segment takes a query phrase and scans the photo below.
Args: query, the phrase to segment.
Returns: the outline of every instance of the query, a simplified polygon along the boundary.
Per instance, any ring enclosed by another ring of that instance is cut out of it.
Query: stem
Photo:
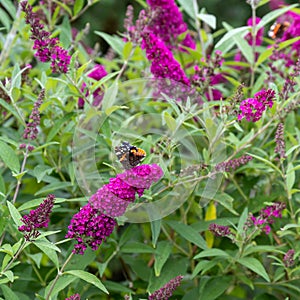
[[[25,248],[27,242],[25,239],[23,243],[20,247],[16,253],[12,258],[12,259],[3,270],[1,273],[2,274],[8,270],[12,264],[16,259],[24,248]]]
[[[200,42],[201,47],[202,55],[206,62],[206,58],[205,47],[204,42],[201,34],[201,30],[200,23],[197,17],[198,11],[199,11],[198,7],[197,0],[193,0],[193,6],[195,15],[195,19],[196,27],[198,38]]]
[[[49,300],[52,292],[55,286],[55,285],[60,277],[61,276],[63,275],[63,272],[65,268],[70,261],[74,254],[72,251],[71,253],[64,263],[61,268],[58,272],[54,280],[53,280],[48,293],[45,299],[45,300]]]
[[[256,7],[254,3],[254,1],[253,0],[251,4],[252,12],[252,45],[253,61],[251,65],[251,69],[250,88],[252,88],[254,84],[255,74],[255,66],[256,42],[256,37],[257,33],[256,28]]]
[[[25,168],[26,163],[28,156],[28,145],[26,145],[26,151],[24,155],[24,157],[21,168],[20,173],[23,173]],[[18,180],[15,192],[12,200],[12,204],[14,204],[18,195],[19,190],[21,185],[21,181],[19,178]]]

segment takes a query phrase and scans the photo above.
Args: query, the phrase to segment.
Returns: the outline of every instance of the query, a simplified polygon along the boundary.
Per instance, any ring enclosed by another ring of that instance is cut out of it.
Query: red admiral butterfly
[[[125,141],[123,141],[121,145],[116,147],[115,148],[115,152],[118,159],[125,169],[130,169],[138,165],[146,155],[146,153],[143,149],[139,148],[136,147]]]
[[[281,38],[286,30],[288,29],[291,24],[287,21],[285,21],[281,23],[274,23],[270,28],[269,33],[268,31],[268,36],[273,39]]]

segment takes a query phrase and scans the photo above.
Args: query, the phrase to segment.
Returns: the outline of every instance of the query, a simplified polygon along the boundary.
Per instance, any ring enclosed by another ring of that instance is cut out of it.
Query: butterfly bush
[[[260,120],[263,114],[263,113],[266,109],[268,107],[272,108],[273,104],[273,101],[275,97],[275,91],[274,91],[270,89],[268,90],[262,90],[254,95],[254,98],[249,98],[241,102],[240,107],[241,112],[238,116],[238,120],[242,120],[244,117],[249,122],[256,122]]]
[[[94,194],[90,197],[89,202],[91,205],[100,211],[110,216],[115,217],[120,216],[124,214],[129,204],[135,201],[136,194],[140,198],[143,194],[145,189],[149,189],[151,185],[162,177],[163,173],[161,168],[155,164],[150,165],[145,165],[137,166],[122,173],[118,174],[116,178],[111,178],[108,184],[103,186]]]
[[[1,27],[0,34],[0,192],[1,208],[0,237],[2,279],[0,297],[26,299],[133,299],[211,299],[253,299],[272,297],[278,299],[298,299],[299,273],[299,157],[300,153],[299,112],[300,40],[300,19],[299,8],[278,0],[245,0],[249,5],[239,28],[226,24],[223,29],[211,11],[212,4],[191,0],[146,0],[127,7],[123,32],[110,33],[100,28],[103,22],[112,29],[123,17],[115,19],[115,12],[105,11],[107,1],[5,1],[0,4]],[[145,153],[127,143],[119,152],[111,153],[109,146],[118,135],[133,139],[141,139],[151,150],[147,164],[139,165]],[[143,206],[143,198],[148,198],[154,215],[139,213],[138,220],[131,219],[133,208]],[[99,6],[98,26],[90,15],[96,2]],[[118,175],[112,164],[118,158],[125,169]],[[100,174],[106,183],[90,192]],[[37,202],[32,195],[46,195],[40,204],[32,208]],[[104,12],[109,18],[109,23],[99,14]],[[145,217],[153,222],[139,224]],[[101,44],[92,45],[95,36]],[[156,220],[158,215],[165,215],[164,220]],[[86,137],[93,138],[93,143],[86,142]],[[185,286],[178,289],[184,277]],[[272,10],[264,14],[269,4]],[[87,282],[94,285],[81,288]],[[20,283],[25,273],[28,278]],[[84,20],[92,21],[83,25]]]
[[[76,214],[73,217],[68,228],[68,232],[66,238],[76,239],[77,243],[74,248],[73,252],[79,254],[84,254],[88,244],[93,250],[97,250],[99,246],[107,237],[111,235],[116,224],[115,218],[124,214],[129,204],[135,201],[136,194],[141,197],[145,189],[149,189],[152,184],[160,179],[164,175],[162,170],[157,164],[145,165],[137,166],[118,175],[114,178],[110,178],[109,183],[103,186],[94,194],[90,197],[89,202]]]
[[[148,23],[147,29],[160,39],[170,50],[177,47],[178,39],[179,35],[187,32],[187,25],[184,21],[181,13],[174,0],[146,0],[151,10],[155,11],[154,12],[149,24]],[[197,47],[191,36],[187,33],[184,39],[181,43],[181,45],[194,49]]]
[[[37,14],[32,11],[32,6],[26,1],[22,1],[20,4],[22,8],[26,15],[26,23],[30,25],[32,34],[31,38],[34,42],[33,50],[36,50],[35,56],[42,62],[47,62],[51,61],[51,68],[53,73],[67,73],[70,62],[70,56],[68,53],[68,51],[59,46],[59,42],[58,38],[51,38],[51,33],[43,29],[44,27],[37,15]]]
[[[18,227],[18,230],[23,233],[26,240],[29,241],[36,239],[40,234],[39,230],[37,229],[43,228],[47,228],[50,221],[50,216],[54,204],[55,196],[51,194],[49,194],[45,200],[41,203],[37,209],[33,210],[30,211],[29,214],[23,216],[21,220],[21,221],[25,224]]]
[[[180,284],[183,278],[184,277],[180,275],[172,279],[161,288],[153,293],[148,297],[148,300],[156,300],[169,299],[173,294],[173,293]]]

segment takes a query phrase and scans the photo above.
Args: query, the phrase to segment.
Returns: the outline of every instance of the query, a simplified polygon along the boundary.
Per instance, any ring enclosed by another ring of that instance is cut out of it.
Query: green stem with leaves
[[[74,254],[72,251],[71,253],[64,263],[61,268],[58,272],[56,276],[52,282],[47,295],[45,299],[45,300],[49,300],[52,292],[58,280],[63,274],[63,272],[65,268],[70,261]]]

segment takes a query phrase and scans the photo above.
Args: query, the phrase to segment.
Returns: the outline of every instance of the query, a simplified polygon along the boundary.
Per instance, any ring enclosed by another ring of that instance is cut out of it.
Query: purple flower
[[[154,76],[154,77],[158,79],[163,78],[161,79],[167,78],[184,84],[188,86],[190,85],[189,79],[188,79],[180,65],[174,58],[172,53],[165,45],[161,39],[152,33],[145,31],[142,35],[142,49],[145,49],[148,60],[152,61],[151,68],[151,72]]]
[[[180,275],[172,279],[161,288],[153,293],[148,297],[148,300],[166,300],[170,298],[175,290],[180,284],[183,278],[184,277]]]
[[[100,212],[89,203],[82,207],[78,213],[74,215],[68,227],[68,232],[65,238],[71,238],[77,240],[77,244],[74,246],[73,253],[79,254],[83,254],[87,247],[90,246],[93,250],[97,250],[99,246],[113,231],[116,225],[116,221],[112,218]]]
[[[150,22],[147,27],[155,36],[159,37],[170,50],[177,47],[178,36],[187,31],[187,27],[186,23],[184,23],[182,15],[174,0],[167,0],[169,1],[161,0],[146,0],[150,8],[154,12]],[[197,47],[191,36],[187,34],[181,44],[187,47],[194,49]]]
[[[252,157],[248,155],[244,155],[239,158],[234,159],[224,162],[219,163],[215,166],[215,170],[218,171],[224,171],[229,172],[236,169],[237,168],[241,165],[243,165],[247,163],[252,160]]]
[[[277,128],[275,138],[276,146],[274,152],[279,154],[280,158],[284,158],[286,157],[285,150],[284,130],[284,124],[280,122]]]
[[[155,164],[150,165],[141,165],[125,171],[124,173],[118,174],[116,178],[111,178],[109,183],[103,186],[94,194],[90,197],[89,202],[92,206],[101,212],[113,217],[120,216],[124,214],[129,204],[135,201],[136,194],[140,197],[142,196],[145,189],[149,189],[151,185],[162,177],[163,173],[160,167]]]
[[[276,202],[269,206],[268,206],[260,211],[260,213],[258,217],[254,217],[251,213],[250,218],[250,219],[255,227],[262,228],[265,233],[268,234],[270,233],[271,229],[270,225],[274,223],[274,218],[281,218],[282,216],[282,210],[286,207],[285,203],[280,202]]]
[[[249,98],[247,99],[242,101],[240,105],[241,114],[238,115],[238,120],[240,120],[244,118],[245,117],[248,122],[254,122],[259,121],[261,117],[267,106],[272,107],[273,105],[273,100],[275,96],[275,91],[274,91],[270,89],[268,90],[262,90],[254,95],[254,98]]]
[[[211,231],[215,236],[220,237],[224,237],[229,235],[232,234],[228,226],[224,226],[213,223],[212,222],[209,226],[209,231]]]
[[[286,254],[284,256],[283,260],[285,267],[289,268],[293,266],[295,263],[294,257],[295,251],[294,249],[289,249],[291,250],[288,250]]]
[[[97,64],[88,75],[88,77],[94,79],[98,81],[100,80],[107,75],[107,73],[104,67],[104,66]],[[104,95],[103,92],[104,91],[100,88],[97,88],[93,93],[94,100],[93,102],[93,106],[98,106],[102,100]],[[84,100],[81,98],[79,98],[78,101],[78,106],[79,108],[83,108],[84,106]],[[82,93],[83,92],[87,84],[83,83],[81,89]],[[85,95],[86,96],[90,95],[88,89]]]
[[[31,38],[34,42],[33,49],[37,50],[35,56],[42,62],[47,62],[51,61],[51,68],[53,73],[67,73],[70,62],[70,57],[67,51],[58,45],[59,42],[57,38],[50,38],[51,33],[44,30],[44,25],[40,21],[36,13],[33,13],[31,5],[26,1],[20,3],[22,9],[26,15],[26,23],[31,26]]]
[[[73,295],[72,295],[68,298],[64,299],[67,300],[80,300],[81,299],[79,294],[77,293]]]
[[[26,128],[24,130],[23,138],[26,139],[35,140],[37,137],[38,131],[38,127],[40,124],[40,114],[39,109],[45,96],[45,91],[46,90],[42,89],[39,95],[38,99],[34,104],[34,106],[29,118],[30,121],[26,124]]]
[[[43,228],[47,228],[50,220],[50,214],[52,210],[54,204],[55,196],[51,194],[49,194],[45,200],[41,203],[37,209],[33,210],[32,209],[28,215],[24,215],[21,220],[24,224],[18,228],[19,231],[24,233],[24,236],[27,241],[33,240],[39,236],[40,234],[38,230],[36,229]]]

